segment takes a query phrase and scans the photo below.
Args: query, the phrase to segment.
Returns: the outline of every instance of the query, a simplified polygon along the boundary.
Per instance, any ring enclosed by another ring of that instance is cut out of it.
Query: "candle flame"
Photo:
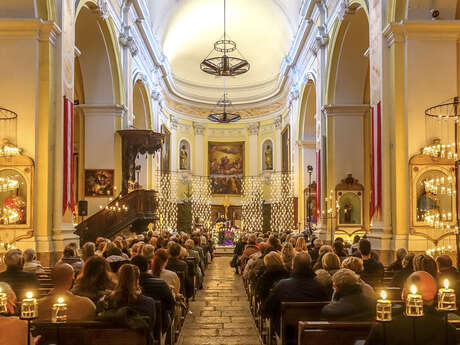
[[[410,289],[412,294],[416,294],[417,292],[417,287],[414,285],[412,285]]]
[[[61,297],[60,296],[57,300],[59,304],[62,304],[64,301],[65,300]]]
[[[0,293],[2,293],[2,288],[0,286]]]
[[[33,297],[33,293],[31,292],[27,292],[26,295],[27,298],[30,299]]]
[[[448,279],[445,279],[444,282],[444,286],[446,290],[449,288],[449,283]]]
[[[381,298],[384,300],[388,299],[387,298],[387,294],[385,290],[382,290],[381,293]]]

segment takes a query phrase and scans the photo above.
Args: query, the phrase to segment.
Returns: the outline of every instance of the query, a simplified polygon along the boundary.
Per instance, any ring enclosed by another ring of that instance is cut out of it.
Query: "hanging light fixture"
[[[237,113],[228,111],[229,108],[232,107],[232,103],[228,96],[226,91],[226,87],[225,78],[224,79],[224,93],[222,97],[217,101],[216,106],[217,109],[222,109],[222,111],[218,111],[210,113],[207,118],[211,121],[221,123],[228,123],[235,122],[241,119],[241,116]]]
[[[249,71],[250,67],[249,63],[242,55],[237,48],[235,42],[229,38],[226,32],[226,0],[224,0],[224,33],[222,38],[215,42],[213,48],[206,58],[201,62],[200,67],[203,72],[217,76],[235,76],[243,74]],[[240,57],[227,55],[234,52],[238,53]],[[223,53],[224,54],[219,56],[219,53]]]

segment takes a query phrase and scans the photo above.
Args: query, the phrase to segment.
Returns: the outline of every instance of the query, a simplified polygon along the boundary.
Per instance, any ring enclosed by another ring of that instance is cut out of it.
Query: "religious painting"
[[[164,140],[161,149],[161,171],[164,172],[169,172],[170,170],[170,154],[171,136],[169,131],[166,127],[166,126],[162,125],[161,128],[161,133],[165,135]]]
[[[273,170],[273,145],[271,141],[270,140],[266,140],[263,144],[262,166],[263,170]]]
[[[244,142],[219,143],[215,142],[209,142],[208,148],[209,170],[209,175],[211,182],[211,190],[213,194],[234,194],[238,195],[242,194],[242,180],[244,172]]]
[[[179,169],[182,170],[191,170],[190,157],[190,145],[188,141],[186,140],[181,140],[179,146]]]
[[[114,169],[86,169],[85,172],[85,196],[90,197],[110,197],[114,195]]]
[[[284,129],[281,134],[281,139],[282,167],[282,171],[283,173],[290,172],[290,153],[291,155],[290,148],[290,127],[288,124]]]
[[[337,225],[342,231],[344,227],[346,227],[355,229],[363,227],[363,197],[364,187],[360,184],[358,180],[353,177],[352,174],[348,174],[346,178],[341,181],[336,187],[336,198],[337,202],[335,206],[337,209]]]

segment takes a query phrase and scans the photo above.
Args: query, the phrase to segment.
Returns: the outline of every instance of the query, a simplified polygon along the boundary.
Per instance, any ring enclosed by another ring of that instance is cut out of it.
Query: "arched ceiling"
[[[251,71],[237,77],[227,79],[226,83],[229,95],[234,103],[252,103],[269,98],[278,92],[281,81],[279,77],[281,62],[288,51],[299,20],[299,9],[303,0],[227,0],[227,33],[237,44],[238,49],[251,64]],[[169,0],[167,1],[150,1],[150,8],[152,29],[162,46],[171,68],[176,93],[180,98],[212,104],[222,95],[223,79],[208,75],[200,70],[200,63],[210,52],[215,41],[221,38],[223,31],[223,0]]]

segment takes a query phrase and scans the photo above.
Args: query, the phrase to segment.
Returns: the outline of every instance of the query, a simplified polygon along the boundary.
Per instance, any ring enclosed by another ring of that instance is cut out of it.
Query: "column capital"
[[[258,135],[259,130],[260,126],[258,122],[254,123],[250,123],[248,126],[248,132],[250,136]]]
[[[363,117],[368,115],[370,110],[370,104],[331,104],[329,105],[325,105],[322,110],[324,114],[328,117],[343,116],[355,116]]]
[[[106,19],[109,17],[109,4],[107,0],[98,0],[97,3],[97,9],[96,7],[93,11],[97,14],[103,19],[105,20]]]
[[[282,123],[282,115],[278,116],[280,117],[275,118],[273,122],[275,127],[275,129],[281,129]]]
[[[200,123],[194,122],[193,125],[195,135],[204,135],[204,131],[206,127],[206,126]]]
[[[179,123],[177,119],[178,118],[173,115],[170,115],[170,117],[171,129],[176,130],[177,130]]]
[[[76,109],[83,109],[85,116],[123,116],[128,110],[126,106],[117,104],[80,104],[75,106]]]

